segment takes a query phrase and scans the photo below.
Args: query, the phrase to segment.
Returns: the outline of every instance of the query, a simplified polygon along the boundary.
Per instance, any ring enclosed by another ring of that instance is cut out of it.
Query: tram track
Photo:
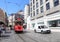
[[[25,38],[24,40],[23,37],[22,38],[19,34],[17,34],[20,39],[24,41],[22,42],[26,42]]]
[[[27,37],[36,42],[37,42],[39,41],[35,40],[35,38],[25,35]]]
[[[26,41],[28,40],[29,39],[29,40],[35,42],[39,42],[33,38],[28,36],[24,34],[17,34],[19,38],[20,38],[24,41],[22,42],[28,42]],[[29,38],[27,39],[27,40],[26,39],[27,38]],[[24,38],[25,37],[25,40]]]

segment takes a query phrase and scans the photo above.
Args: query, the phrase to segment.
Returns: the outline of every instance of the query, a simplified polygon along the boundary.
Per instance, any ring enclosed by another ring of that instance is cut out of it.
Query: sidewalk
[[[50,27],[51,31],[54,32],[60,32],[60,27]]]
[[[51,29],[52,32],[60,32],[60,30],[58,29]]]
[[[51,32],[60,32],[60,29],[51,29]],[[28,30],[26,31],[33,32],[34,32],[34,30]]]

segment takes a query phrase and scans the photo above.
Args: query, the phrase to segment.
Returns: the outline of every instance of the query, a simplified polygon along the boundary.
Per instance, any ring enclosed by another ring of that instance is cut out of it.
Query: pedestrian
[[[0,38],[2,34],[2,26],[0,24]]]
[[[6,25],[3,26],[5,32],[6,34]]]

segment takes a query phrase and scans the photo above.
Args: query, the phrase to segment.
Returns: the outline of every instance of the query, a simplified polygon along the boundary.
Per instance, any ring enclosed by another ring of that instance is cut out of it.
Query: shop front
[[[60,27],[60,12],[59,12],[52,14],[48,16],[46,16],[47,18],[47,22],[49,25],[49,27]]]
[[[54,20],[52,21],[48,21],[50,27],[60,27],[60,20]]]

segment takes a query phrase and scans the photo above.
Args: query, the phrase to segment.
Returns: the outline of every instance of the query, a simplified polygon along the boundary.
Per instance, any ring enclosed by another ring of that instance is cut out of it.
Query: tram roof
[[[16,20],[13,22],[22,22],[22,20]]]

